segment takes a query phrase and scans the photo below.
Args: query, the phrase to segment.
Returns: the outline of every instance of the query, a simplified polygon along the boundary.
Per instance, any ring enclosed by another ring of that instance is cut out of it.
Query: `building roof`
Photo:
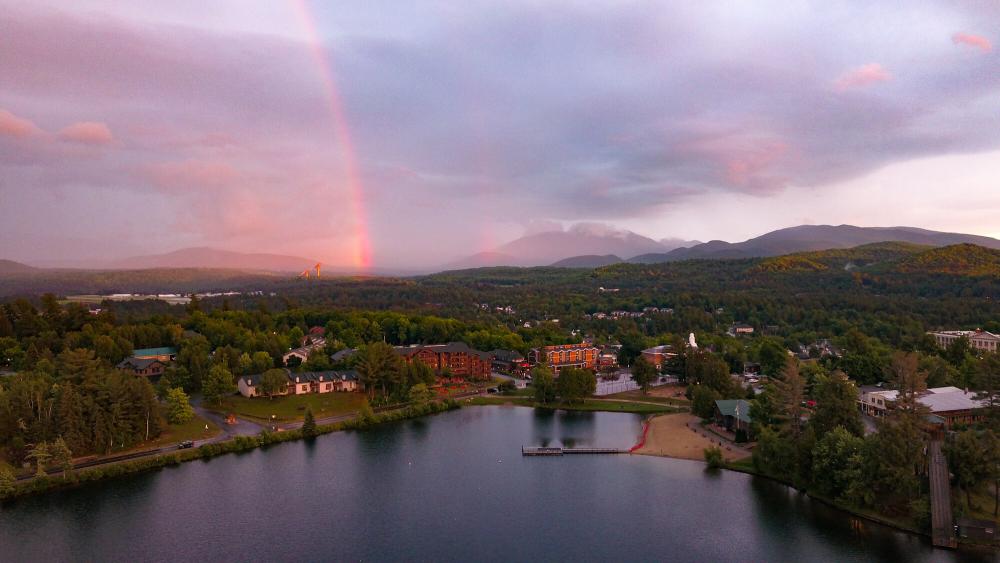
[[[948,387],[932,388],[928,389],[918,397],[917,401],[929,408],[932,413],[937,413],[977,409],[984,406],[985,401],[978,399],[975,393],[967,392],[956,387]],[[899,395],[898,390],[872,389],[866,386],[861,388],[861,392],[880,395],[887,401],[896,401]]]
[[[507,362],[520,362],[525,360],[524,356],[518,352],[513,350],[495,349],[490,352],[496,360]]]
[[[334,362],[338,362],[343,361],[348,359],[356,353],[356,349],[347,348],[349,349],[341,350],[331,355],[331,360]]]
[[[750,402],[741,399],[735,400],[716,400],[716,407],[723,416],[733,416],[746,423],[751,423],[750,412]]]
[[[178,351],[175,347],[157,347],[153,348],[135,349],[132,355],[134,357],[172,355],[176,355]]]
[[[642,353],[653,354],[665,354],[671,352],[673,348],[671,345],[666,344],[656,346],[643,350],[642,349]]]
[[[960,330],[956,331],[933,331],[928,334],[935,335],[958,337],[962,337],[991,340],[1000,341],[1000,335],[994,334],[990,332],[982,330]]]
[[[450,342],[445,344],[428,344],[430,345],[417,344],[409,346],[400,346],[394,347],[395,351],[401,356],[408,357],[413,355],[422,350],[429,350],[436,353],[458,353],[475,354],[482,358],[487,359],[492,357],[492,353],[478,351],[470,347],[465,342]]]
[[[144,370],[157,363],[163,365],[163,362],[154,358],[127,358],[115,366],[119,369]]]
[[[334,370],[315,372],[310,372],[292,373],[289,369],[284,369],[286,376],[291,383],[304,383],[334,381],[358,381],[358,375],[356,371],[352,370]],[[262,374],[241,375],[240,377],[248,386],[256,386],[260,385]]]

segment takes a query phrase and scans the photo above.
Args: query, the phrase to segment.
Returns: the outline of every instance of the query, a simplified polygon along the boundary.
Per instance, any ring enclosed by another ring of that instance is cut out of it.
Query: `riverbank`
[[[273,444],[309,438],[324,434],[347,430],[361,430],[382,424],[430,415],[460,408],[460,404],[451,398],[440,402],[434,402],[419,406],[412,406],[376,414],[358,415],[346,420],[331,424],[318,424],[314,436],[305,436],[301,428],[276,432],[264,431],[254,436],[236,436],[228,440],[205,444],[196,448],[177,450],[145,458],[123,461],[103,466],[84,469],[70,469],[65,474],[41,476],[29,480],[8,484],[0,484],[0,502],[20,497],[76,487],[89,483],[136,474],[199,459],[207,459],[226,454],[244,452]]]
[[[688,413],[677,413],[655,416],[647,421],[642,445],[631,452],[636,454],[704,461],[704,450],[713,447],[719,447],[726,461],[730,462],[746,458],[750,455],[747,451],[720,443],[721,440],[714,441],[689,426],[699,421],[698,417]]]

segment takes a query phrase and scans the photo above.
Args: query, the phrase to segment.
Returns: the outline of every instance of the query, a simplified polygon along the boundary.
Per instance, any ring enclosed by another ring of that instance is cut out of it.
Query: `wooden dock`
[[[950,495],[950,482],[947,461],[942,451],[942,446],[940,438],[933,438],[929,445],[929,471],[932,529],[932,542],[933,546],[953,549],[957,547],[953,523],[953,516]]]
[[[577,454],[618,454],[629,453],[628,450],[613,448],[600,448],[586,447],[574,448],[552,447],[526,447],[522,446],[521,450],[522,456],[557,456]]]

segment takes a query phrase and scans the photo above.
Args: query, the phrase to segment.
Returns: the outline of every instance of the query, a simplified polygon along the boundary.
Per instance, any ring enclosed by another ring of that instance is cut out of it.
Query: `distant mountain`
[[[490,266],[544,266],[572,257],[588,255],[602,256],[606,255],[627,256],[653,252],[663,252],[666,248],[657,241],[629,231],[616,229],[604,225],[583,223],[575,225],[564,231],[551,231],[527,235],[485,253],[479,254],[449,265],[450,269]]]
[[[551,267],[572,268],[597,268],[617,263],[624,262],[621,258],[612,254],[610,255],[584,255],[567,258],[554,263],[550,265]]]
[[[182,249],[164,254],[139,256],[113,262],[110,266],[111,269],[189,268],[235,269],[242,270],[256,270],[282,272],[299,272],[313,267],[317,261],[301,257],[259,253],[244,253],[204,247]]]
[[[0,275],[30,273],[38,271],[38,268],[33,267],[22,263],[4,259],[0,259]]]
[[[658,241],[664,247],[664,251],[668,251],[680,248],[687,248],[698,245],[703,244],[701,241],[693,240],[686,240],[678,238],[665,238]]]
[[[635,256],[627,261],[635,263],[654,263],[693,259],[727,259],[780,256],[790,254],[831,249],[848,248],[880,242],[897,241],[936,247],[967,243],[1000,250],[1000,240],[982,236],[940,232],[908,227],[859,227],[848,225],[833,226],[825,225],[804,225],[779,230],[739,243],[730,243],[717,240],[687,248],[678,249],[665,253],[652,253]]]

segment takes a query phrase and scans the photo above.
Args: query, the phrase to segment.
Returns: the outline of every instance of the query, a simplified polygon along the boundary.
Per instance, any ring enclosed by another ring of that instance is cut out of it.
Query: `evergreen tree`
[[[315,437],[317,434],[317,427],[313,413],[311,408],[307,408],[302,428],[302,433],[304,437]]]
[[[81,452],[90,450],[90,446],[84,411],[84,406],[79,394],[73,384],[67,383],[63,387],[60,396],[57,415],[59,422],[58,426],[59,432],[68,447],[74,451]]]
[[[46,473],[46,468],[52,456],[50,452],[49,445],[45,442],[41,442],[36,444],[27,457],[34,460],[36,465],[36,476],[44,476]]]
[[[67,472],[73,467],[72,458],[72,452],[62,437],[58,437],[52,444],[50,448],[51,462],[54,467],[62,470],[64,479],[67,475]]]

